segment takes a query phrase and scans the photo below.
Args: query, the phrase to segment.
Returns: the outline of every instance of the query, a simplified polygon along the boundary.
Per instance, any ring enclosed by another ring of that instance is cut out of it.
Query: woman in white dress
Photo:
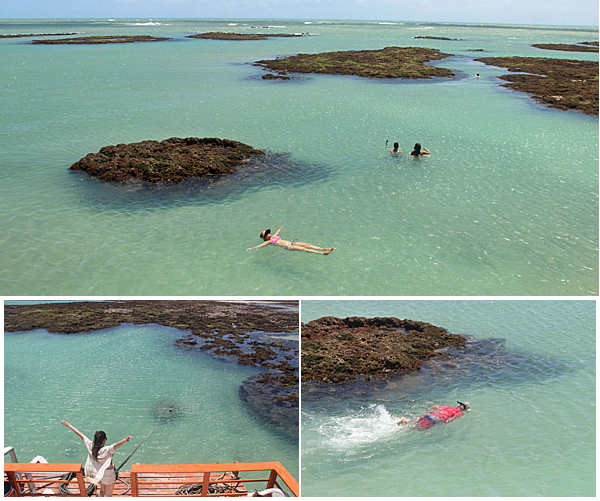
[[[132,437],[128,435],[125,439],[106,447],[106,435],[104,431],[97,431],[94,436],[94,441],[91,440],[69,423],[63,420],[62,425],[69,428],[79,436],[83,441],[88,452],[88,456],[84,468],[86,480],[98,486],[99,488],[99,496],[104,497],[111,497],[116,479],[116,471],[113,461],[113,457],[116,449],[128,442]]]

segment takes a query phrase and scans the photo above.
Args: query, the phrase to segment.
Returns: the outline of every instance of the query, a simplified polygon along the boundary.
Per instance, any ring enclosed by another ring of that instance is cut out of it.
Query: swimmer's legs
[[[332,248],[322,248],[308,243],[300,242],[293,242],[293,246],[294,245],[310,249],[325,251],[329,250],[330,251],[334,249]]]
[[[293,243],[285,247],[289,250],[305,251],[306,252],[325,255],[329,254],[333,249],[329,249],[313,250],[312,248],[308,248],[297,243]]]

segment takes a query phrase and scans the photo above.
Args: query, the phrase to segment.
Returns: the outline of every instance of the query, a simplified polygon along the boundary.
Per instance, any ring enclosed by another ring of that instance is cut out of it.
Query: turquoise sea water
[[[412,376],[390,381],[370,391],[355,386],[346,392],[317,391],[304,386],[302,396],[302,494],[306,496],[596,496],[596,474],[595,301],[302,301],[302,322],[325,316],[393,316],[425,321],[445,327],[455,333],[469,334],[479,341],[494,338],[505,339],[505,347],[497,340],[485,357],[484,350],[454,366],[453,362],[442,363],[435,372],[427,368]],[[473,410],[451,423],[423,431],[395,425],[400,416],[416,417],[425,414],[432,404],[455,405],[457,400],[469,401]]]
[[[529,44],[549,42],[572,43],[598,39],[598,28],[330,21],[89,19],[85,20],[0,20],[0,33],[44,33],[79,32],[82,36],[136,34],[175,37],[174,42],[78,46],[32,46],[30,38],[0,39],[3,89],[0,93],[0,201],[0,292],[5,295],[528,295],[585,295],[598,293],[598,117],[543,108],[526,95],[500,88],[497,77],[506,71],[474,62],[473,57],[516,55],[598,60],[597,54],[542,51]],[[203,189],[145,190],[103,184],[68,169],[73,162],[105,145],[177,136],[225,137],[286,157],[273,159],[267,174],[222,181]],[[432,47],[456,56],[437,63],[458,73],[459,79],[430,82],[373,81],[354,77],[316,75],[289,82],[264,82],[252,61],[292,54],[355,49],[376,49],[391,45]],[[259,232],[284,224],[283,237],[337,248],[327,257],[268,248],[246,253],[246,248],[259,243]],[[240,42],[185,39],[188,34],[206,31],[309,33],[313,36]],[[432,156],[419,160],[390,157],[384,141],[398,141],[406,152],[418,141],[431,150]],[[413,39],[425,35],[461,39],[456,41]]]
[[[41,454],[50,462],[83,462],[87,455],[80,439],[59,423],[65,419],[91,438],[98,429],[106,431],[110,444],[131,434],[132,440],[116,452],[115,463],[119,466],[139,443],[156,427],[153,433],[123,469],[127,472],[133,462],[151,464],[279,461],[298,479],[298,442],[282,435],[247,411],[238,395],[239,385],[246,378],[257,373],[255,369],[217,360],[203,352],[183,350],[172,345],[182,331],[151,325],[123,327],[85,334],[63,335],[38,331],[4,334],[4,445],[14,447],[19,460],[26,462]],[[182,410],[176,419],[163,419],[170,407]]]

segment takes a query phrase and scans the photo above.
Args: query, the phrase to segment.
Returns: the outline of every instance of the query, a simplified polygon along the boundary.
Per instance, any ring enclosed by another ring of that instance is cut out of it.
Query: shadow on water
[[[446,348],[438,351],[443,355],[451,355],[434,358],[423,365],[419,371],[381,381],[358,381],[335,386],[303,384],[303,403],[328,401],[332,403],[355,398],[368,402],[385,402],[415,399],[421,400],[424,395],[441,392],[451,393],[459,390],[463,395],[466,388],[527,385],[537,384],[569,372],[572,368],[567,362],[556,357],[507,348],[505,340],[496,338],[479,340],[466,335],[467,339],[466,348]]]
[[[333,170],[329,166],[314,164],[305,164],[293,161],[288,153],[267,153],[238,167],[234,173],[225,177],[210,179],[194,179],[175,185],[160,184],[152,185],[145,183],[115,183],[98,180],[81,171],[70,171],[77,180],[76,191],[84,204],[102,210],[143,210],[176,206],[191,205],[219,204],[232,200],[237,200],[245,193],[259,190],[266,186],[271,189],[276,186],[290,186],[318,182],[332,175]]]
[[[182,407],[175,402],[171,400],[167,399],[162,399],[153,405],[152,410],[152,414],[157,420],[162,421],[172,421],[183,418],[184,413]]]

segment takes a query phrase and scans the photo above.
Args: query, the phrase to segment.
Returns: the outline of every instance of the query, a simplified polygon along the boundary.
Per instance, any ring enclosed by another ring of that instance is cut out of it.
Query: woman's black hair
[[[416,143],[413,150],[410,154],[414,156],[419,156],[421,151],[421,145],[420,143]]]
[[[460,409],[461,407],[461,410],[465,411],[467,408],[466,404],[465,404],[462,402],[458,401],[457,404],[458,402]]]
[[[399,146],[399,143],[398,142],[394,142],[393,147],[394,150],[398,150]]]
[[[94,459],[94,460],[98,460],[98,453],[103,444],[106,439],[106,433],[103,431],[96,431],[94,437],[94,439],[92,449],[92,455]]]
[[[271,234],[271,229],[267,229],[262,232],[261,231],[260,238],[264,240],[265,240],[267,236]]]

